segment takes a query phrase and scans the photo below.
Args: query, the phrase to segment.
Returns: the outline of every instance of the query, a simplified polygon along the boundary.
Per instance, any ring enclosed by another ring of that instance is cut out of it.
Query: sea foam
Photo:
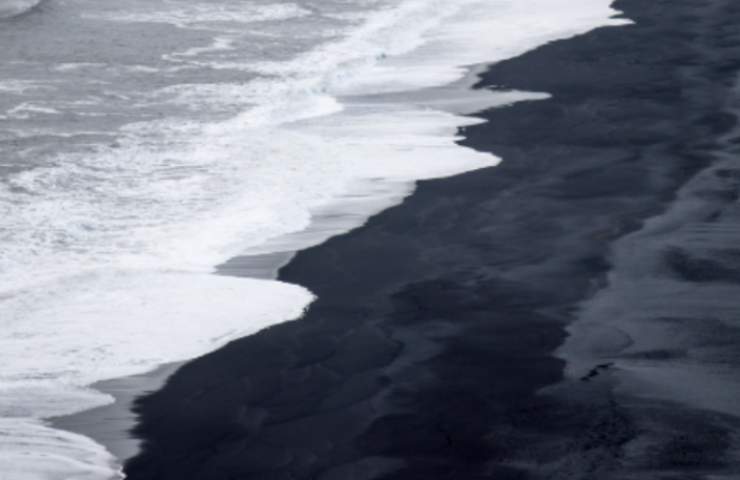
[[[40,5],[44,0],[0,0],[0,19],[7,19],[27,13]]]

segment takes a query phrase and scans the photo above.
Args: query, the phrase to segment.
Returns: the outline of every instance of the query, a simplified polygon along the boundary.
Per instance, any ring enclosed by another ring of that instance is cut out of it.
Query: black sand
[[[297,255],[280,273],[280,279],[306,286],[320,297],[301,321],[279,325],[182,366],[162,390],[139,401],[137,434],[145,440],[145,450],[125,467],[129,480],[319,479],[323,480],[400,479],[667,479],[740,478],[733,436],[740,432],[736,418],[729,414],[651,395],[649,383],[636,392],[613,374],[614,362],[578,354],[586,373],[579,379],[564,378],[569,349],[562,346],[570,325],[581,344],[608,345],[613,357],[636,340],[615,328],[592,336],[578,327],[583,306],[610,288],[609,275],[621,268],[613,252],[619,242],[632,237],[635,256],[643,251],[639,234],[646,219],[660,215],[675,203],[680,188],[735,147],[727,140],[737,123],[731,104],[740,58],[740,3],[720,0],[620,1],[615,5],[638,25],[598,30],[580,37],[555,43],[490,68],[480,84],[552,93],[553,98],[485,112],[486,124],[465,129],[466,145],[504,157],[501,166],[444,180],[424,182],[404,204],[374,217],[366,226]],[[701,256],[685,246],[680,249],[652,249],[660,265],[644,275],[682,275],[681,282],[732,286],[740,282],[740,261]],[[718,220],[737,199],[739,170],[724,169],[718,182],[700,192]],[[674,349],[641,352],[659,368],[676,360]],[[737,339],[738,328],[723,322],[723,338]],[[740,312],[740,296],[723,300]],[[609,325],[610,317],[590,320]],[[697,376],[695,389],[707,388]],[[639,302],[624,309],[645,308]]]

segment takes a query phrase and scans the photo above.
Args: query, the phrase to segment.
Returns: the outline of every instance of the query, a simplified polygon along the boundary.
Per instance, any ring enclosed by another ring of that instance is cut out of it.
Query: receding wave
[[[44,0],[0,0],[0,19],[6,19],[16,17],[32,11],[46,1]]]

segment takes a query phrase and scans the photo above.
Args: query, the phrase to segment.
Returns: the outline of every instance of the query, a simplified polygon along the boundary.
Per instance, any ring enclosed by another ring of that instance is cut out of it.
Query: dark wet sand
[[[372,218],[364,227],[298,254],[280,271],[280,279],[306,286],[320,298],[301,321],[278,325],[180,367],[163,389],[138,401],[138,433],[145,441],[144,451],[125,466],[130,480],[318,479],[322,480],[541,479],[740,479],[736,439],[740,432],[737,417],[706,404],[658,394],[657,383],[678,382],[674,377],[646,374],[633,384],[622,357],[643,358],[657,372],[674,371],[681,348],[629,350],[641,337],[641,322],[616,321],[608,309],[590,308],[603,297],[616,298],[623,311],[645,310],[649,291],[639,298],[612,294],[626,280],[681,276],[682,287],[717,286],[730,290],[740,283],[740,257],[695,256],[696,243],[683,243],[678,251],[660,247],[639,232],[681,200],[680,189],[735,148],[734,87],[740,64],[740,2],[714,0],[620,1],[615,5],[638,25],[604,29],[544,47],[488,69],[480,84],[551,93],[554,98],[485,112],[487,124],[466,128],[464,144],[504,157],[501,166],[447,179],[425,182],[401,205]],[[740,169],[724,168],[718,179],[693,192],[707,203],[703,221],[722,220],[733,231],[728,209],[737,202]],[[718,299],[717,292],[694,300],[692,333],[716,328],[701,313]],[[723,348],[725,367],[737,368],[734,344],[705,334],[706,347]],[[664,303],[659,324],[669,320],[672,307],[686,323],[685,306],[658,296]],[[736,339],[740,324],[723,318],[723,339]],[[721,296],[725,311],[740,312],[740,296]],[[693,390],[710,393],[702,375],[694,375]],[[660,246],[670,244],[671,230],[663,228]],[[674,322],[670,335],[680,336],[682,322]],[[641,259],[628,273],[626,259]],[[677,215],[676,222],[697,220]],[[568,329],[574,334],[564,346]]]

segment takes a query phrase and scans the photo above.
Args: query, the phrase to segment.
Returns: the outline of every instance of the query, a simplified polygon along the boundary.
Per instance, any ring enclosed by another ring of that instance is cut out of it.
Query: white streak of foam
[[[0,0],[0,19],[6,19],[21,15],[32,10],[40,4],[43,0]]]
[[[15,79],[8,79],[0,81],[0,93],[7,93],[19,95],[24,95],[27,91],[36,90],[52,90],[53,87],[35,81]]]
[[[27,119],[37,115],[57,115],[62,113],[53,108],[28,102],[25,102],[12,108],[5,113],[8,118],[23,119]]]
[[[64,479],[85,480],[118,479],[123,478],[119,468],[115,466],[115,460],[105,449],[87,437],[46,427],[39,422],[31,419],[12,419],[0,419],[0,429],[3,433],[0,437],[0,472],[4,480],[43,480]],[[19,438],[24,440],[19,444]]]
[[[307,15],[311,12],[293,3],[270,4],[260,5],[247,2],[239,2],[234,4],[224,3],[220,4],[212,3],[166,2],[161,3],[150,2],[141,4],[138,8],[132,9],[129,4],[106,11],[100,11],[85,13],[85,18],[114,22],[135,23],[164,23],[173,25],[180,28],[185,28],[213,23],[232,23],[245,24],[259,22],[285,20]]]

